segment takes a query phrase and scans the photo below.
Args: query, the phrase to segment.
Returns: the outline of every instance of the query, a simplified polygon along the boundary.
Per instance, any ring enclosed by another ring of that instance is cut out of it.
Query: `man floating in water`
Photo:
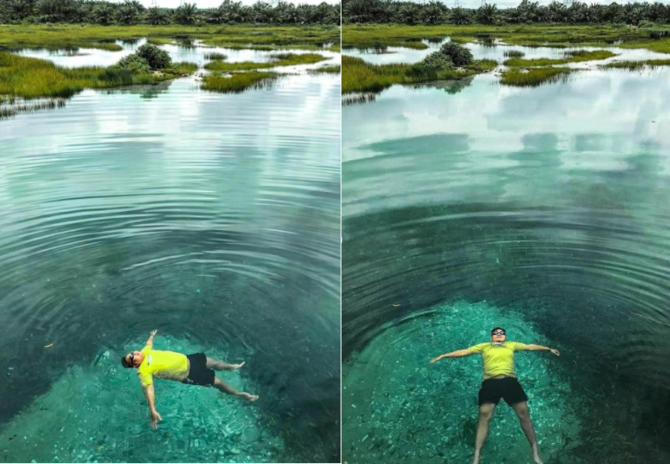
[[[222,392],[243,398],[249,401],[257,400],[258,396],[236,390],[215,376],[214,370],[232,370],[241,368],[245,363],[229,364],[206,357],[204,353],[199,353],[187,355],[175,352],[153,350],[153,339],[158,331],[154,330],[150,334],[145,346],[141,351],[133,351],[122,358],[122,365],[127,368],[138,368],[138,376],[148,402],[153,429],[157,429],[157,424],[162,418],[156,409],[153,382],[153,377],[178,381],[183,383],[208,387],[213,386]]]
[[[505,341],[506,337],[506,330],[497,326],[491,332],[491,342],[478,344],[467,349],[459,350],[444,354],[432,359],[430,363],[446,358],[466,357],[475,354],[482,353],[484,378],[479,394],[479,415],[473,464],[479,464],[481,450],[488,436],[489,430],[489,424],[495,409],[501,398],[513,408],[519,418],[521,426],[531,446],[534,462],[538,464],[542,464],[537,445],[537,440],[527,404],[528,398],[522,387],[516,378],[514,367],[514,352],[519,351],[550,351],[558,357],[560,351],[539,345]]]

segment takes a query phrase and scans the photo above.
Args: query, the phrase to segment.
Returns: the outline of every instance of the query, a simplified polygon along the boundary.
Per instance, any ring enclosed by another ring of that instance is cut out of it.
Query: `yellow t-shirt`
[[[186,356],[176,352],[155,350],[147,344],[141,351],[145,357],[138,369],[138,376],[143,387],[147,387],[153,383],[153,377],[172,380],[181,381],[186,378],[188,371],[188,360]]]
[[[514,369],[514,352],[525,350],[527,345],[519,342],[504,342],[502,346],[493,345],[491,342],[474,345],[468,349],[477,354],[481,353],[482,355],[484,380],[500,375],[516,377]]]

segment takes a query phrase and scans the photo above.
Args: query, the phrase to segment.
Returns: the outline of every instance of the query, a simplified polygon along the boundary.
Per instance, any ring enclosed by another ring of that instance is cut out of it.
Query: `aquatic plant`
[[[167,52],[151,44],[145,44],[136,49],[136,55],[146,60],[150,67],[150,68],[154,70],[168,68],[171,64],[171,58]]]
[[[211,53],[207,53],[204,55],[205,59],[212,60],[223,60],[227,59],[227,55],[226,55],[222,53],[215,52]]]
[[[454,68],[454,63],[451,59],[450,56],[444,53],[440,50],[432,53],[426,56],[419,64],[420,67],[432,70],[449,69]]]
[[[551,82],[556,82],[567,77],[572,70],[570,68],[550,67],[544,68],[536,68],[525,71],[517,69],[511,69],[503,72],[500,80],[501,84],[506,85],[520,87],[534,87]]]
[[[474,58],[471,51],[465,47],[459,44],[453,42],[449,42],[441,46],[440,52],[450,58],[455,66],[464,66],[472,63]]]
[[[657,59],[655,60],[629,61],[619,61],[602,65],[601,64],[601,68],[614,69],[639,70],[645,68],[653,68],[657,67],[670,66],[670,59]]]
[[[455,80],[490,71],[497,63],[492,60],[480,60],[458,69],[449,68],[437,69],[426,68],[420,65],[400,64],[376,65],[368,63],[361,59],[344,55],[342,59],[342,93],[365,92],[379,92],[395,84],[403,84],[417,83],[436,80]]]
[[[277,73],[265,72],[257,72],[253,71],[251,72],[239,73],[229,77],[214,75],[204,76],[201,88],[205,90],[224,93],[239,93],[251,88],[264,88],[270,86],[277,76]]]
[[[338,65],[332,65],[330,66],[322,66],[318,68],[308,70],[309,73],[315,74],[324,73],[328,73],[339,74],[342,68]]]
[[[229,63],[221,61],[213,61],[204,65],[205,69],[212,71],[227,72],[271,68],[279,66],[287,66],[294,65],[311,64],[326,60],[327,58],[321,55],[312,53],[302,54],[283,53],[279,54],[271,55],[271,61],[267,62],[252,62],[250,61]]]
[[[136,74],[141,73],[148,73],[152,70],[147,60],[143,58],[136,54],[131,54],[121,59],[115,66],[120,69],[129,71]]]
[[[525,53],[519,50],[508,50],[503,53],[504,57],[515,58],[521,58],[526,55],[525,54]]]
[[[510,67],[526,67],[549,66],[571,63],[589,61],[603,60],[618,55],[610,51],[606,50],[585,51],[587,50],[575,50],[577,51],[566,52],[563,58],[552,59],[548,58],[525,59],[521,58],[513,58],[506,60],[503,64]]]

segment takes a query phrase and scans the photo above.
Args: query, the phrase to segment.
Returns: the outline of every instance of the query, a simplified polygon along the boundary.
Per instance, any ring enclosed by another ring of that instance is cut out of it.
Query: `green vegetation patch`
[[[285,53],[272,55],[272,60],[268,62],[254,62],[250,61],[227,63],[219,60],[208,63],[204,66],[206,70],[224,72],[242,71],[258,69],[265,69],[280,66],[311,64],[326,60],[327,58],[321,55],[312,53],[302,54],[297,54]]]
[[[461,68],[431,69],[416,65],[404,64],[375,65],[368,63],[361,59],[344,55],[342,59],[342,94],[357,92],[379,92],[395,84],[407,84],[443,80],[455,80],[489,71],[496,67],[495,60],[480,60]]]
[[[220,53],[212,52],[214,53],[208,53],[204,55],[205,59],[210,60],[218,60],[222,61],[226,59],[227,59],[227,55]]]
[[[369,48],[391,46],[411,48],[427,48],[420,40],[425,39],[437,39],[450,37],[454,42],[480,42],[484,40],[499,39],[506,44],[532,47],[547,46],[552,47],[597,46],[615,46],[623,48],[641,48],[663,53],[670,53],[670,38],[656,30],[644,28],[636,28],[619,25],[516,25],[495,26],[475,25],[442,25],[430,26],[426,25],[374,24],[358,25],[343,27],[342,43],[344,47]]]
[[[230,77],[226,77],[217,75],[209,75],[204,77],[201,89],[210,91],[225,93],[240,93],[251,88],[262,88],[269,87],[278,75],[270,72],[257,72],[254,71],[236,74]]]
[[[670,59],[657,59],[655,60],[633,61],[620,61],[606,64],[601,66],[602,68],[613,69],[638,70],[645,68],[653,68],[657,67],[670,66]]]
[[[533,59],[513,58],[506,60],[503,64],[510,67],[528,67],[547,66],[560,65],[569,63],[600,60],[603,60],[618,55],[610,51],[604,50],[587,51],[585,50],[576,50],[574,51],[566,52],[563,58],[556,59],[542,58]]]
[[[328,73],[339,74],[341,70],[341,66],[337,65],[334,65],[330,66],[324,66],[314,69],[307,71],[310,73],[316,74],[323,73]]]
[[[531,69],[526,71],[517,69],[511,69],[503,72],[500,83],[504,85],[519,87],[535,87],[545,83],[556,82],[566,78],[573,70],[569,68],[550,67],[540,68]]]
[[[186,38],[202,40],[204,44],[214,46],[236,46],[240,48],[253,48],[257,46],[308,49],[317,49],[328,43],[340,43],[339,26],[265,26],[247,25],[227,26],[213,25],[200,27],[175,25],[158,26],[140,25],[132,26],[74,25],[60,24],[56,26],[44,25],[28,25],[0,27],[0,50],[15,50],[27,48],[74,49],[81,47],[117,51],[122,49],[114,40],[138,39],[147,37],[150,43],[159,44],[172,43],[174,38]]]
[[[152,74],[134,68],[142,68],[143,63],[139,61],[133,64],[130,69],[117,66],[106,68],[100,67],[66,68],[58,66],[49,61],[40,59],[23,57],[7,52],[0,52],[0,94],[28,99],[41,98],[68,98],[87,88],[109,88],[128,85],[143,84],[154,84],[158,82],[194,72],[198,66],[190,63],[178,63],[169,68],[162,69]]]

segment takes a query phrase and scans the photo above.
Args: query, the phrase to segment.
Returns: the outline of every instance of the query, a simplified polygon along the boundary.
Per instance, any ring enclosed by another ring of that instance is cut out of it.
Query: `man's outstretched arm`
[[[534,344],[528,344],[524,349],[524,351],[548,351],[552,352],[552,353],[557,356],[561,356],[558,350],[543,346]]]
[[[431,364],[435,362],[444,358],[451,358],[464,357],[469,356],[475,354],[474,352],[469,349],[465,349],[461,350],[457,350],[449,353],[443,354],[437,357],[433,358],[430,362]]]
[[[150,334],[149,338],[147,340],[146,345],[151,346],[149,347],[153,348],[153,340],[157,332],[157,330],[153,330]]]
[[[161,415],[158,412],[155,407],[155,395],[154,388],[153,384],[149,384],[148,386],[144,387],[144,392],[149,406],[150,412],[150,416],[153,428],[157,430],[157,422],[162,419]]]

